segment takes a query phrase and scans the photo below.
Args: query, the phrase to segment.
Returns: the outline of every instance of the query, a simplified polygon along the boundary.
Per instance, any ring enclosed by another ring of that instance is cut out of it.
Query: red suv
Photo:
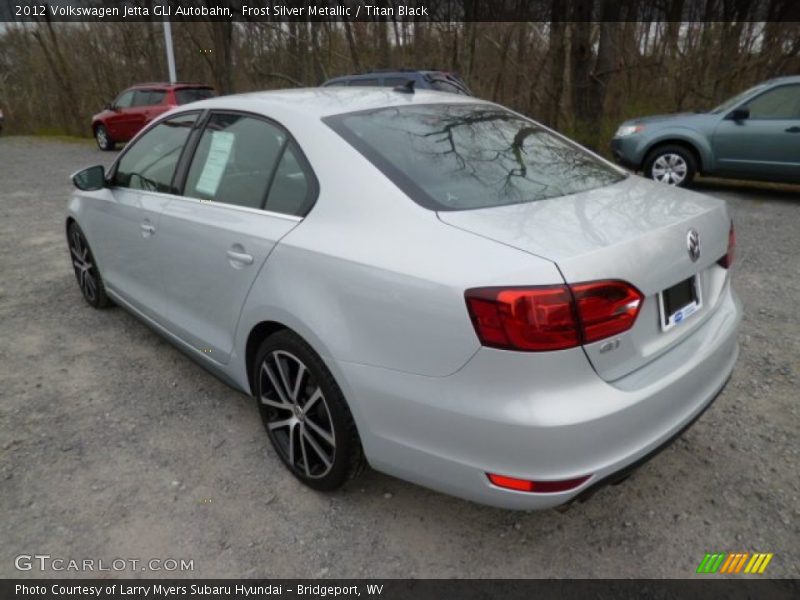
[[[92,117],[92,131],[98,146],[102,150],[113,150],[117,142],[127,142],[139,132],[146,124],[159,115],[176,106],[214,96],[214,89],[210,86],[201,84],[181,83],[145,83],[132,86],[124,91],[100,113]]]

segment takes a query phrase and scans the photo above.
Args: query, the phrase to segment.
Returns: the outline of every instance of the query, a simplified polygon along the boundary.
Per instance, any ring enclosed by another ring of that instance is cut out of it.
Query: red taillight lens
[[[570,490],[578,487],[588,480],[590,476],[585,476],[569,480],[553,481],[536,481],[526,480],[489,473],[487,475],[492,484],[498,487],[526,492],[541,493],[556,493]]]
[[[477,334],[483,345],[505,349],[529,351],[545,351],[565,349],[592,342],[626,331],[633,325],[643,300],[642,294],[631,285],[620,281],[601,281],[570,285],[511,288],[474,288],[465,292],[468,310]]]
[[[728,269],[733,265],[735,253],[736,239],[733,222],[731,222],[728,239],[728,246],[726,255],[718,260],[718,264],[724,268]]]
[[[644,298],[642,294],[630,284],[620,281],[602,281],[571,285],[570,287],[574,295],[582,327],[583,337],[583,343],[589,343],[624,332],[631,328],[637,316]]]
[[[522,288],[478,288],[467,290],[466,295],[467,306],[478,336],[484,345],[508,349],[535,351],[557,350],[580,345],[579,336],[572,298],[567,286],[547,286]]]

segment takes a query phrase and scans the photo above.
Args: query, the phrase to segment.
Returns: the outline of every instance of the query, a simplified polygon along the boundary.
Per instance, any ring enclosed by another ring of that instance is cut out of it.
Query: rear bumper
[[[425,377],[358,364],[337,362],[333,368],[351,404],[369,463],[376,469],[437,490],[485,504],[514,509],[542,509],[566,503],[654,453],[690,425],[716,397],[729,378],[738,355],[737,333],[742,311],[738,301],[729,288],[713,315],[697,330],[665,354],[630,375],[610,383],[599,378],[580,349],[552,353],[526,354],[483,348],[459,371],[448,377]],[[590,479],[576,489],[561,493],[539,494],[500,489],[487,481],[486,472],[533,480],[564,480],[590,475]]]

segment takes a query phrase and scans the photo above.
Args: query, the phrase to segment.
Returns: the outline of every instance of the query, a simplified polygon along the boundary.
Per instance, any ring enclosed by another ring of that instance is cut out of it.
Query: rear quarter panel
[[[443,224],[433,212],[416,205],[364,158],[326,127],[299,127],[290,128],[305,152],[321,184],[318,202],[304,221],[278,244],[251,290],[244,307],[237,335],[237,347],[243,355],[248,334],[258,322],[275,320],[295,329],[322,355],[337,360],[383,367],[428,376],[447,376],[461,368],[480,347],[467,311],[463,292],[470,287],[493,285],[526,285],[563,283],[554,263]]]

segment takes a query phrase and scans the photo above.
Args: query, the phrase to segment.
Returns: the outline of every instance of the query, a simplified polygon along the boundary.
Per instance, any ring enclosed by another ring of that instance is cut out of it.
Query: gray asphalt
[[[567,512],[512,513],[457,500],[371,471],[342,491],[327,496],[305,489],[286,472],[267,442],[254,401],[226,387],[122,309],[95,311],[83,302],[70,267],[64,236],[64,210],[71,187],[67,176],[80,167],[113,160],[89,144],[0,136],[0,422],[0,577],[80,576],[73,571],[16,571],[14,561],[19,554],[45,554],[66,559],[193,559],[194,570],[170,575],[212,577],[691,577],[706,552],[758,551],[775,553],[765,577],[799,576],[798,381],[800,374],[800,194],[797,188],[703,182],[696,190],[729,200],[736,220],[738,244],[735,285],[745,304],[741,356],[730,384],[711,409],[681,439],[621,485],[605,489]],[[102,576],[161,576],[163,571],[108,572]]]

